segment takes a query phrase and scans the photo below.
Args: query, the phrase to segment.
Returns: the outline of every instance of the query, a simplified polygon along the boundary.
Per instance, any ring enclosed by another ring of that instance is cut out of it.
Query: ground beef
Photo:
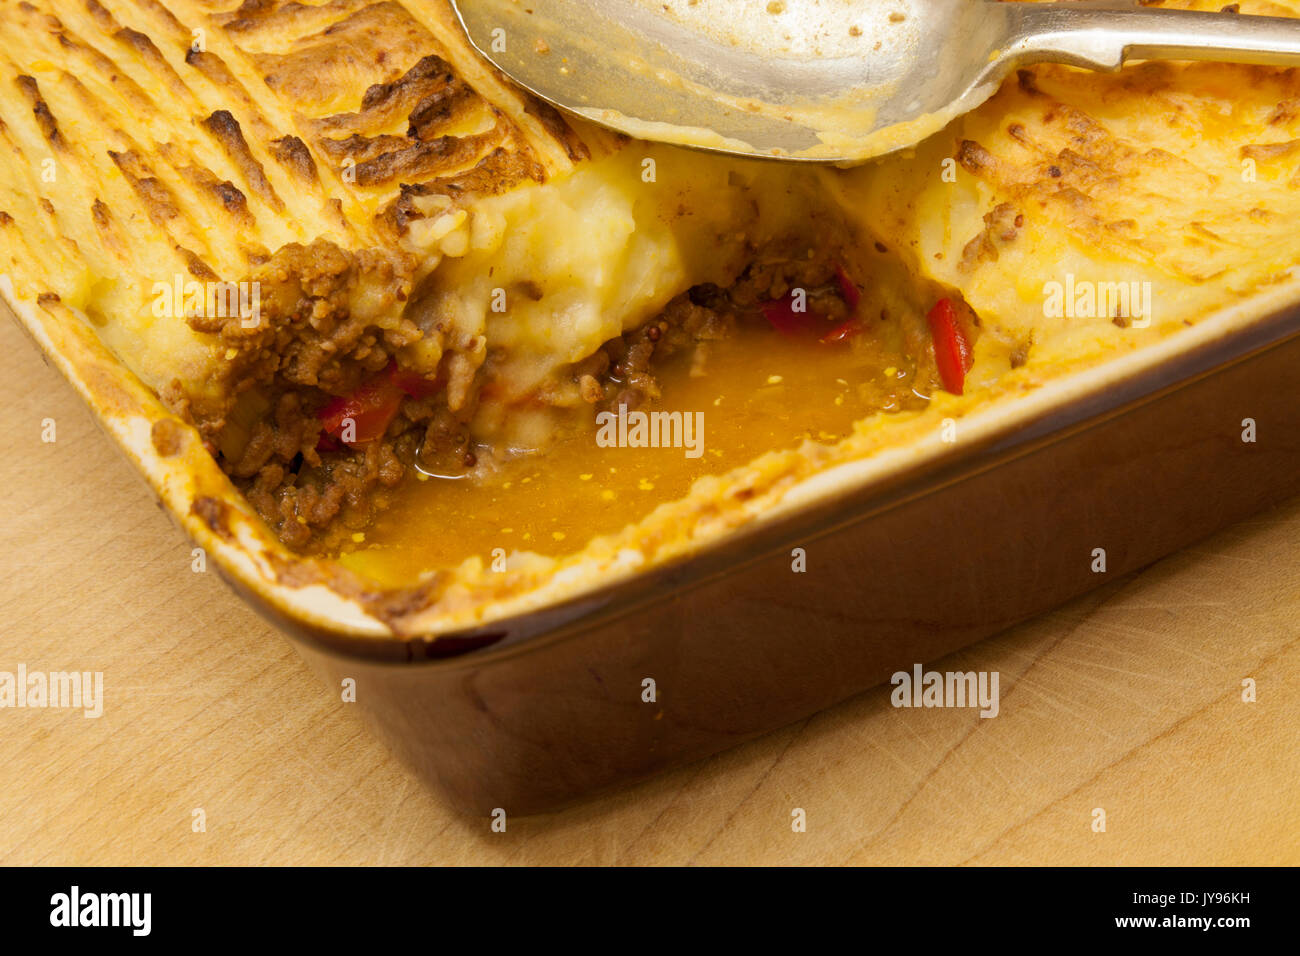
[[[259,314],[255,323],[246,324],[244,315],[190,315],[185,321],[196,331],[214,335],[224,353],[225,400],[217,404],[187,405],[186,409],[207,441],[214,442],[226,426],[226,418],[239,394],[250,388],[265,387],[277,392],[287,387],[319,389],[332,395],[347,394],[363,379],[386,366],[395,352],[429,334],[399,312],[398,305],[410,296],[414,260],[404,255],[346,251],[327,241],[318,240],[308,245],[290,244],[282,248],[248,278],[259,289]],[[350,303],[361,288],[376,318],[368,320],[351,313]]]
[[[467,451],[462,418],[447,412],[447,395],[458,394],[467,415],[474,405],[463,396],[478,364],[450,349],[436,325],[420,322],[419,301],[403,313],[398,304],[411,298],[414,262],[405,256],[343,250],[327,241],[285,245],[251,277],[260,288],[260,320],[248,328],[238,315],[190,316],[186,321],[198,331],[214,335],[225,352],[229,382],[224,403],[210,408],[185,407],[222,467],[286,544],[301,551],[327,551],[366,525],[383,499],[382,491],[399,483],[422,449],[435,458],[463,462]],[[408,399],[381,439],[352,449],[323,436],[318,411],[336,396],[352,394],[361,384],[386,370],[402,349],[424,338],[429,346],[414,353],[437,366],[402,369],[440,388],[435,398]],[[353,313],[351,304],[358,299],[366,301],[370,318]]]
[[[720,302],[717,307],[698,305],[685,295],[677,298],[654,320],[607,344],[602,351],[607,358],[602,381],[598,379],[599,391],[589,388],[586,394],[598,395],[596,403],[612,409],[624,404],[631,410],[660,398],[661,392],[654,368],[676,352],[707,342],[724,340],[734,334],[736,323],[735,313]]]
[[[221,460],[222,465],[256,510],[287,546],[302,552],[331,552],[348,543],[352,535],[364,529],[388,501],[387,491],[398,486],[415,465],[435,474],[461,474],[475,463],[465,422],[434,399],[406,399],[382,438],[352,448],[323,438],[321,421],[300,392],[284,392],[275,404],[274,415],[257,423],[238,461]]]
[[[346,393],[370,376],[381,374],[396,348],[407,341],[410,331],[403,324],[387,330],[367,329],[339,312],[338,277],[348,264],[305,246],[303,256],[318,253],[319,274],[300,279],[294,311],[311,315],[298,321],[296,333],[283,338],[268,333],[258,347],[260,360],[279,364],[262,390],[274,396],[266,410],[249,428],[247,440],[219,462],[285,544],[299,552],[335,552],[366,527],[413,466],[435,475],[462,475],[479,463],[469,432],[483,381],[478,362],[449,351],[435,374],[440,390],[432,396],[406,398],[382,438],[351,448],[323,435],[318,411],[334,395]],[[798,287],[807,291],[809,311],[831,322],[841,322],[848,312],[837,285],[833,259],[776,249],[754,262],[732,287],[698,286],[677,297],[654,319],[612,341],[570,369],[572,382],[580,401],[603,408],[637,407],[662,397],[655,369],[670,356],[725,340],[749,323],[766,324],[760,306]]]
[[[749,323],[767,326],[760,307],[798,288],[806,291],[808,311],[826,320],[828,329],[847,318],[850,311],[838,285],[834,260],[825,254],[810,256],[786,249],[776,249],[755,261],[728,290],[712,285],[700,285],[675,298],[656,319],[605,345],[601,352],[608,359],[598,373],[585,364],[576,371],[584,399],[611,411],[624,404],[631,410],[662,397],[655,370],[667,358],[686,349],[695,349],[699,355],[713,343],[725,340]]]

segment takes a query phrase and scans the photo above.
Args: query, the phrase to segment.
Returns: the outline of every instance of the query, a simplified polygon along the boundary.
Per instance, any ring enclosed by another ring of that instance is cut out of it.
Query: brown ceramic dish
[[[1298,489],[1300,407],[1291,382],[1299,351],[1300,71],[1216,64],[1141,63],[1113,77],[1046,65],[1018,72],[984,105],[910,151],[853,171],[742,161],[617,137],[560,115],[508,83],[470,49],[447,0],[194,4],[1,0],[0,296],[148,480],[165,508],[234,588],[286,630],[328,681],[356,680],[357,702],[389,743],[469,812],[540,810],[717,750],[800,717],[1131,570]],[[600,415],[646,403],[668,414],[710,408],[708,449],[701,424],[670,466],[660,443],[594,432]]]
[[[461,808],[472,813],[539,811],[735,745],[878,684],[895,671],[939,657],[1135,569],[1300,490],[1300,402],[1296,402],[1294,369],[1300,365],[1300,314],[1291,289],[1280,288],[1145,350],[1061,381],[972,423],[960,445],[793,498],[801,502],[687,557],[559,604],[434,639],[378,634],[345,598],[320,587],[288,588],[269,571],[244,506],[197,447],[163,456],[149,439],[149,422],[163,415],[155,398],[107,355],[90,333],[19,309],[24,326],[89,402],[183,527],[212,553],[233,588],[292,636],[301,654],[334,686],[353,677],[359,703],[384,740]],[[228,509],[229,525],[215,529],[193,506],[210,492]],[[791,549],[804,548],[810,573],[792,574]],[[1107,552],[1106,574],[1092,571],[1094,548]],[[1241,441],[1245,418],[1255,420],[1259,441]],[[641,701],[645,678],[656,680],[657,702]]]

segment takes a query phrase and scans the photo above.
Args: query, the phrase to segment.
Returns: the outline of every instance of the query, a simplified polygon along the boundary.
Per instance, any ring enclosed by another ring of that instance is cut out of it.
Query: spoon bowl
[[[1116,2],[1056,4],[970,0],[540,0],[452,0],[472,44],[518,84],[559,107],[629,135],[734,154],[786,160],[843,163],[857,162],[917,143],[988,98],[1011,70],[1035,62],[1058,62],[1092,69],[1115,70],[1128,58],[1218,59],[1238,62],[1300,64],[1300,20],[1142,8]]]

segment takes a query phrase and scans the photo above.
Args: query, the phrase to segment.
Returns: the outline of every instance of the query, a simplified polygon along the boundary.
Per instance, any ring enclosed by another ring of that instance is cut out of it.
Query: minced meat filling
[[[331,397],[320,391],[279,383],[280,393],[249,429],[247,439],[232,457],[220,456],[223,467],[285,544],[304,553],[335,551],[364,529],[413,467],[434,475],[461,475],[479,465],[482,452],[471,443],[468,425],[474,406],[450,412],[444,393],[424,397],[406,396],[380,438],[349,446],[333,440],[324,428],[319,414]],[[749,323],[763,322],[761,304],[779,299],[795,287],[807,290],[808,310],[830,322],[842,321],[850,310],[837,289],[833,260],[777,251],[754,262],[729,289],[700,285],[673,299],[656,318],[607,343],[593,355],[571,367],[570,374],[583,403],[597,408],[636,407],[662,398],[655,369],[670,356],[694,348],[698,358]]]
[[[288,392],[278,400],[274,420],[258,423],[239,462],[221,462],[254,507],[289,547],[302,551],[332,551],[368,524],[376,510],[386,503],[388,490],[396,488],[422,453],[432,456],[452,454],[463,466],[468,444],[465,430],[446,410],[427,399],[406,399],[381,438],[351,447],[322,441],[322,425],[315,408],[306,407],[296,393]]]
[[[724,290],[712,285],[698,286],[671,301],[659,317],[607,344],[592,358],[599,371],[584,368],[580,374],[590,374],[600,391],[590,385],[583,386],[583,399],[611,410],[625,404],[630,410],[662,396],[653,368],[674,353],[695,347],[698,356],[706,355],[711,343],[728,339],[744,321],[763,322],[760,305],[780,299],[796,287],[807,291],[807,311],[826,320],[828,327],[847,318],[850,310],[835,284],[835,265],[824,257],[775,257],[754,262],[731,288]]]

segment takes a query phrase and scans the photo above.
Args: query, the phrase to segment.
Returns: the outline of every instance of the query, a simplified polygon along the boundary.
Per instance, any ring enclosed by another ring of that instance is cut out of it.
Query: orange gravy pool
[[[351,551],[339,558],[345,565],[386,585],[409,584],[425,572],[454,565],[475,553],[490,562],[494,548],[557,555],[578,551],[594,536],[616,532],[642,518],[661,503],[683,497],[695,479],[739,467],[768,451],[795,447],[805,439],[831,443],[848,435],[855,421],[876,410],[892,411],[920,405],[924,399],[912,390],[914,370],[901,348],[874,337],[838,345],[788,339],[766,329],[750,329],[713,347],[701,376],[690,375],[690,354],[674,355],[659,372],[663,398],[650,410],[702,412],[703,454],[692,460],[682,448],[599,447],[594,432],[561,441],[542,454],[514,459],[485,481],[412,478]]]

